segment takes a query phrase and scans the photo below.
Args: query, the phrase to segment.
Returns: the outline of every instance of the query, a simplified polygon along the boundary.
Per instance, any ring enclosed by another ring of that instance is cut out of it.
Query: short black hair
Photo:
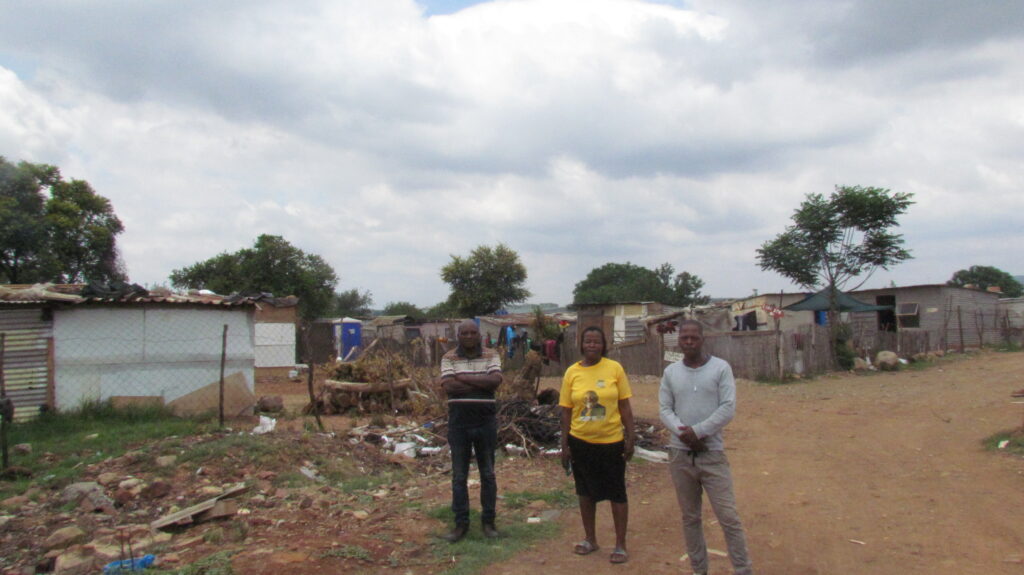
[[[690,325],[696,326],[698,328],[698,332],[703,336],[704,332],[703,325],[698,321],[694,319],[685,319],[680,322],[678,326],[680,333],[683,326]]]
[[[472,320],[464,320],[457,325],[456,335],[462,334],[461,333],[464,325],[468,327],[470,323],[471,325],[479,331],[479,326]]]
[[[607,339],[602,329],[597,326],[589,326],[583,330],[580,336],[580,352],[581,358],[584,354],[583,347],[584,336],[589,332],[595,332],[601,335],[602,342],[602,347],[601,356],[606,357],[608,345],[607,344]]]

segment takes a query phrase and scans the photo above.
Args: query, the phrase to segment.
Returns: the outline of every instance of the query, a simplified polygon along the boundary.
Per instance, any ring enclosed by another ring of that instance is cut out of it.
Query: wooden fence
[[[728,361],[737,377],[756,379],[778,379],[780,375],[779,345],[782,349],[783,371],[788,374],[797,373],[807,375],[823,373],[834,369],[828,328],[820,326],[805,326],[795,331],[779,333],[774,331],[705,333],[705,349],[710,353]],[[665,357],[674,358],[671,352],[679,353],[674,344],[667,345],[663,343],[666,339],[673,341],[671,337],[665,338],[650,326],[645,339],[612,345],[607,356],[619,362],[630,375],[660,375],[669,362]],[[562,347],[562,361],[545,366],[544,375],[560,375],[567,366],[579,360],[579,351],[575,343],[575,333],[571,327],[566,333],[565,343]]]
[[[809,325],[785,332],[767,331],[706,333],[704,350],[729,362],[736,377],[751,379],[781,379],[790,374],[813,375],[833,370],[834,364],[828,328],[823,326]]]
[[[855,334],[851,343],[859,355],[867,355],[873,359],[878,352],[883,350],[895,352],[902,357],[910,357],[918,353],[925,353],[933,349],[941,348],[934,340],[933,334],[926,330],[902,330],[897,332],[890,332],[878,331],[864,335]]]

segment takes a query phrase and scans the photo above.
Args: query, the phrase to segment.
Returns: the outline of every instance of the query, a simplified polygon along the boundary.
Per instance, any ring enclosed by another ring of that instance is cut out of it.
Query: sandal
[[[618,547],[616,547],[610,555],[609,559],[612,564],[620,564],[628,562],[628,555],[625,549]]]
[[[576,555],[587,555],[596,551],[600,548],[588,540],[583,540],[575,545],[573,551]]]

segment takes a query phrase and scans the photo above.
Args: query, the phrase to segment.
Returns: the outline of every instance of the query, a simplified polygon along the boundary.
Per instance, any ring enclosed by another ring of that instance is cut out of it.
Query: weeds
[[[202,462],[210,459],[219,460],[243,457],[250,463],[256,464],[267,463],[280,457],[280,452],[276,447],[259,436],[244,434],[233,434],[229,435],[212,435],[209,440],[194,445],[179,458],[179,462]]]
[[[546,492],[537,492],[527,491],[504,494],[504,506],[509,509],[520,509],[528,505],[530,502],[540,500],[555,508],[569,508],[575,506],[577,502],[575,494],[568,484],[562,488]]]
[[[559,527],[557,523],[549,522],[530,524],[525,522],[525,517],[520,513],[511,512],[504,521],[499,520],[498,527],[503,536],[495,540],[485,538],[478,529],[471,529],[465,539],[453,545],[439,540],[432,544],[431,552],[438,561],[450,561],[455,563],[443,573],[451,575],[468,575],[480,572],[487,566],[506,559],[538,541],[550,539],[557,534]],[[430,515],[448,525],[452,523],[454,518],[449,507],[434,508]],[[477,510],[471,510],[471,525],[481,524]]]
[[[12,464],[28,468],[36,478],[34,482],[42,486],[58,486],[73,482],[84,466],[112,457],[117,457],[145,441],[173,436],[197,434],[207,431],[211,425],[201,420],[178,418],[165,407],[156,405],[115,408],[108,402],[87,402],[74,411],[44,413],[34,420],[13,425],[10,430],[11,444],[26,443],[33,445],[31,454],[12,457]],[[0,498],[25,491],[33,480],[25,477],[17,481],[0,483]]]
[[[991,435],[983,440],[984,447],[988,450],[1009,453],[1017,455],[1024,456],[1024,426],[1013,430],[1004,431]],[[1007,442],[1001,450],[999,444],[1004,441]]]
[[[343,545],[343,546],[324,551],[320,557],[333,557],[347,559],[351,559],[363,561],[372,561],[373,557],[369,551],[363,547],[358,545]]]
[[[994,351],[999,352],[1021,352],[1024,348],[1021,343],[1016,342],[1011,340],[1008,340],[1001,343],[995,345],[991,347]]]
[[[234,575],[235,573],[231,565],[231,557],[238,551],[224,551],[215,553],[180,569],[167,571],[163,570],[146,570],[146,574],[159,575]]]

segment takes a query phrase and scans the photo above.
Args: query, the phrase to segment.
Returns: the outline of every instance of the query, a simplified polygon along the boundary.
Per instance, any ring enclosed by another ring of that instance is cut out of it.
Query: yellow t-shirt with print
[[[570,434],[581,440],[597,444],[615,443],[624,439],[621,418],[617,401],[630,398],[632,394],[628,379],[621,365],[613,360],[603,358],[594,366],[583,366],[578,362],[570,366],[564,374],[560,395],[559,406],[572,408]]]

